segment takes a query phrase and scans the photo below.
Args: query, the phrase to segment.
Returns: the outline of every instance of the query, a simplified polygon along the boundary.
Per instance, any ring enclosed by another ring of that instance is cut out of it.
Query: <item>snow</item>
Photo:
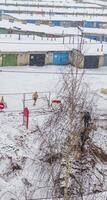
[[[102,0],[94,0],[94,4],[101,6],[107,6],[107,2]],[[93,0],[83,0],[83,2],[85,2],[88,3],[86,2],[93,4]]]
[[[45,12],[51,14],[49,15],[53,15],[57,13],[70,14],[70,15],[72,14],[74,15],[79,13],[84,14],[91,14],[92,16],[92,14],[96,15],[94,14],[106,15],[106,9],[98,8],[97,8],[93,6],[93,8],[90,8],[89,6],[91,5],[87,5],[89,7],[85,7],[86,5],[83,5],[84,8],[83,9],[81,3],[79,8],[79,5],[77,8],[77,3],[73,8],[72,6],[68,8],[64,7],[63,8],[59,8],[55,7],[57,8],[44,7],[40,8],[42,7],[35,7],[17,6],[13,5],[15,6],[9,6],[7,7],[6,5],[2,5],[0,6],[0,10],[4,11],[6,14],[6,12],[9,13],[6,11],[10,11],[12,13],[14,11],[21,12],[21,11],[29,13],[36,12],[39,14],[37,15],[45,15]]]
[[[42,197],[45,198],[44,177],[42,177],[42,181],[39,179],[41,170],[40,165],[38,148],[40,139],[36,131],[36,125],[42,126],[43,122],[50,113],[51,109],[48,104],[47,99],[51,101],[56,98],[62,82],[62,72],[66,72],[69,66],[54,66],[50,66],[39,67],[35,66],[5,67],[0,67],[0,97],[4,95],[4,99],[7,104],[7,108],[5,108],[3,112],[0,112],[0,178],[0,200],[6,200],[15,199],[22,200]],[[15,26],[17,26],[24,30],[32,30],[43,31],[44,28],[46,33],[67,34],[72,33],[76,34],[75,38],[71,38],[71,44],[68,37],[65,38],[64,43],[62,38],[52,39],[42,38],[35,36],[34,40],[32,36],[21,36],[21,40],[18,40],[18,35],[0,35],[0,51],[13,51],[17,52],[41,51],[66,50],[72,50],[72,48],[80,48],[79,43],[80,37],[76,36],[80,33],[75,29],[67,29],[55,27],[41,26],[39,27],[35,25],[21,25],[21,23],[15,23],[11,24],[1,20],[0,25],[9,28]],[[98,69],[87,69],[85,70],[79,69],[79,73],[85,72],[84,74],[83,81],[87,83],[90,88],[90,92],[94,94],[96,100],[95,104],[96,114],[99,118],[99,128],[94,133],[93,141],[107,153],[107,136],[106,130],[107,126],[105,122],[103,123],[103,127],[100,127],[102,118],[107,116],[107,98],[100,93],[101,88],[107,88],[107,67],[103,67]],[[83,38],[82,52],[86,55],[100,55],[107,54],[107,43],[102,44],[98,42],[88,40]],[[29,122],[29,129],[27,130],[23,123],[23,101],[24,95],[25,93],[25,104],[29,109],[30,113]],[[77,20],[88,19],[96,21],[100,19],[106,23],[107,17],[94,17],[90,18],[77,16],[76,18],[64,17],[61,14],[57,19]],[[106,200],[107,196],[107,191],[99,194],[95,194],[93,199],[100,200]],[[33,106],[32,93],[36,91],[38,92],[39,97],[35,106]],[[13,170],[12,163],[21,166],[21,170]],[[26,19],[26,16],[35,19],[36,15],[32,16],[28,15],[20,15],[20,19]],[[19,3],[24,4],[26,3],[30,5],[31,1],[15,1],[14,4]],[[83,196],[83,200],[91,200],[94,195]],[[95,6],[92,1],[90,0],[91,4],[77,4],[81,6]],[[36,190],[36,194],[31,196],[32,190]],[[97,164],[101,167],[106,169],[106,165]],[[41,1],[39,4],[46,4],[46,1]],[[73,0],[72,2],[72,6],[77,6]],[[63,2],[62,5],[68,5],[68,2]],[[56,1],[55,4],[58,5],[62,2]],[[53,5],[53,2],[47,2],[47,4]],[[1,0],[0,3],[5,3],[5,0]],[[103,3],[97,0],[94,3]],[[56,20],[56,15],[51,18]],[[73,44],[73,39],[75,39],[76,44]],[[32,4],[38,4],[37,2],[32,2]],[[47,113],[44,116],[43,110]],[[8,2],[12,3],[14,1],[10,0]],[[99,32],[103,33],[103,30],[97,31]],[[13,16],[19,17],[19,15],[15,15]],[[49,14],[45,17],[48,18]],[[103,44],[103,50],[101,49]]]
[[[43,25],[27,24],[23,24],[20,22],[14,22],[12,23],[6,20],[2,20],[1,22],[0,20],[0,27],[3,28],[9,29],[18,30],[18,29],[22,31],[29,31],[33,33],[33,32],[38,33],[54,34],[63,36],[64,35],[81,35],[81,31],[77,28],[71,27],[67,28],[55,26],[56,27],[52,27],[47,25]]]
[[[82,32],[83,30],[84,35],[85,33],[88,34],[103,35],[107,35],[107,29],[103,28],[85,28],[81,27]]]
[[[93,16],[89,15],[91,16],[85,15],[86,16],[82,15],[84,16],[80,15],[81,16],[77,15],[73,16],[60,14],[61,15],[54,15],[50,16],[49,14],[45,14],[45,16],[36,14],[31,14],[33,15],[29,14],[14,14],[8,13],[10,14],[3,14],[5,15],[13,17],[14,19],[21,20],[44,20],[42,21],[46,20],[53,21],[51,20],[55,21],[53,20],[68,21],[86,21],[84,20],[91,21],[105,22],[107,21],[107,17],[105,16]]]
[[[38,148],[38,140],[35,134],[31,131],[34,130],[36,124],[41,124],[44,119],[44,116],[38,115],[38,108],[43,105],[44,101],[37,100],[37,105],[33,108],[32,104],[34,102],[30,101],[26,102],[26,105],[29,106],[30,111],[30,115],[29,130],[26,131],[25,127],[22,126],[23,120],[21,111],[23,106],[22,101],[22,94],[17,94],[20,93],[31,93],[27,95],[27,98],[31,98],[31,94],[34,91],[38,91],[39,96],[43,91],[42,97],[46,95],[48,91],[51,91],[51,95],[54,97],[58,90],[60,85],[58,80],[61,80],[62,75],[56,73],[58,72],[62,72],[66,71],[67,67],[63,66],[59,66],[31,67],[27,67],[20,67],[14,68],[16,67],[0,68],[5,71],[6,69],[11,70],[18,71],[36,72],[42,72],[39,74],[33,73],[14,73],[10,72],[0,73],[0,97],[4,92],[9,94],[4,96],[4,98],[7,103],[8,107],[5,111],[10,111],[5,113],[1,112],[0,115],[0,126],[1,132],[0,139],[1,159],[0,164],[1,162],[0,173],[1,174],[0,181],[0,198],[3,194],[3,199],[6,200],[14,197],[14,195],[18,196],[20,200],[24,200],[25,191],[25,187],[23,181],[25,178],[32,183],[32,178],[35,171],[35,165],[31,162],[31,158],[34,158],[35,152]],[[106,67],[97,69],[89,70],[85,70],[84,80],[89,84],[91,91],[96,92],[96,95],[101,88],[105,88],[107,85],[107,80],[106,76],[101,75],[101,72],[107,74],[107,68]],[[97,132],[96,135],[97,140],[94,141],[101,146],[101,141],[103,141],[105,137],[105,142],[103,147],[107,152],[106,139],[106,132],[102,133],[102,138]],[[11,158],[12,161],[22,165],[23,170],[14,172],[11,173]],[[97,108],[102,109],[105,113],[105,107],[104,103],[105,101],[103,98],[97,97]],[[96,194],[96,199],[101,200],[105,200],[106,193],[102,194]],[[36,172],[38,172],[36,177],[34,177],[34,180],[37,180],[39,175],[38,166],[37,167]],[[20,109],[20,112],[11,112],[11,108],[12,109]],[[54,74],[47,74],[41,73],[44,72],[57,72]],[[41,189],[37,189],[37,196],[39,192]],[[92,198],[92,194],[88,198],[89,200]],[[17,93],[12,96],[10,93]],[[30,185],[27,190],[30,192]],[[38,154],[36,157],[38,163]],[[32,106],[34,111],[32,113]],[[23,158],[26,160],[22,162]],[[87,199],[85,196],[83,200]],[[48,111],[48,105],[46,108]],[[38,185],[35,186],[38,188]],[[89,75],[89,73],[93,75]],[[98,74],[96,77],[96,73]],[[82,72],[82,70],[79,71]]]
[[[1,178],[0,179],[0,196],[6,192],[11,191],[14,195],[14,193],[19,196],[22,200],[24,196],[24,185],[22,181],[22,179],[27,178],[29,181],[33,179],[32,178],[35,168],[31,170],[31,165],[30,167],[31,162],[32,161],[28,159],[34,158],[34,153],[35,152],[31,153],[36,150],[37,146],[36,137],[35,139],[35,134],[31,134],[30,131],[31,130],[35,128],[35,123],[40,123],[41,119],[42,121],[42,115],[39,119],[36,115],[36,107],[35,109],[35,113],[30,112],[30,130],[28,131],[26,131],[24,127],[22,125],[22,116],[21,112],[19,113],[0,113],[0,124],[1,132],[2,134],[0,138],[1,160],[0,174],[2,174]],[[31,92],[37,90],[35,91],[45,91],[44,95],[46,95],[47,90],[52,91],[56,85],[58,79],[58,75],[31,74],[31,75],[27,74],[23,74],[3,73],[5,74],[0,74],[0,83],[3,87],[0,87],[0,92],[14,92]],[[10,159],[12,155],[12,161],[17,162],[20,164],[23,157],[27,157],[27,161],[26,165],[24,169],[20,174],[20,172],[16,173],[8,174],[8,171],[11,172],[10,164],[11,160]],[[5,96],[5,100],[8,102],[8,106],[7,111],[11,106],[9,102],[13,105],[13,110],[16,106],[16,109],[19,109],[18,104],[22,104],[22,96],[17,94],[15,95]],[[33,68],[29,67],[28,68],[24,68],[22,67],[23,70],[32,71],[32,72],[40,70],[41,72],[50,70],[49,68],[51,68],[51,72],[56,68],[51,66],[49,67],[40,68],[38,69],[37,67]],[[15,196],[10,193],[6,193],[3,198],[4,199],[8,199],[13,197]],[[29,101],[29,103],[32,107],[32,101]],[[33,148],[31,152],[30,148],[31,147]],[[39,101],[38,99],[38,103],[37,106],[38,108]],[[19,67],[18,70],[22,70]],[[7,79],[10,77],[11,80]],[[7,84],[8,82],[8,86],[7,88]],[[14,100],[14,96],[16,97]],[[32,147],[33,144],[34,147]]]
[[[17,52],[15,53],[22,52],[41,52],[56,51],[56,47],[57,45],[57,51],[71,51],[74,46],[75,45],[65,44],[59,44],[61,45],[57,44],[59,43],[55,44],[56,43],[52,44],[50,42],[51,45],[44,43],[44,46],[41,42],[40,44],[36,43],[26,43],[28,44],[22,43],[8,43],[8,49],[7,48],[7,44],[6,42],[2,43],[4,42],[1,42],[0,51],[3,52]]]
[[[69,37],[66,37],[64,40],[64,45],[63,42],[63,38],[53,38],[41,37],[35,36],[35,38],[33,38],[33,36],[21,35],[19,41],[19,36],[17,35],[0,35],[0,51],[3,52],[20,52],[39,51],[41,52],[56,51],[56,47],[57,45],[57,50],[61,51],[66,50],[64,51],[69,51],[73,48],[77,46],[77,37],[69,39]],[[76,44],[70,44],[74,41]],[[8,50],[7,47],[7,43],[8,45]],[[78,38],[79,40],[81,39],[79,38]]]
[[[91,55],[89,56],[94,55],[98,55],[96,56],[100,55],[98,56],[102,55],[102,56],[107,54],[107,43],[106,42],[102,42],[101,44],[101,42],[97,42],[93,40],[92,39],[91,43],[88,44],[88,42],[84,44],[81,45],[81,51],[83,55]],[[79,49],[78,47],[77,49]]]
[[[12,104],[14,109],[15,106],[16,108],[17,111],[19,108],[18,101],[21,106],[22,106],[22,95],[24,95],[20,93],[32,93],[34,91],[44,92],[43,96],[50,91],[51,91],[54,93],[55,93],[58,80],[61,76],[62,75],[54,74],[44,74],[28,73],[22,74],[24,73],[19,74],[21,73],[3,72],[5,73],[0,73],[0,85],[2,85],[2,87],[0,89],[0,93],[16,93],[16,94],[16,95],[11,96],[13,95],[6,95],[6,102],[8,101],[9,106],[11,102],[11,110],[12,108]],[[88,76],[88,74],[85,75],[84,80],[88,82],[90,86],[91,90],[99,92],[98,91],[102,88],[106,88],[107,84],[107,81],[106,76],[100,75],[103,69],[103,73],[107,74],[107,69],[106,67],[104,68],[102,68],[90,70],[86,70],[86,73],[92,72]],[[31,72],[57,72],[65,68],[66,67],[52,66],[47,66],[45,67],[20,67],[8,67],[7,69],[10,70],[10,71],[13,70],[18,71],[18,70],[22,71]],[[104,99],[99,97],[99,101],[102,102],[100,101],[106,102],[106,101],[105,97]],[[26,97],[28,98],[31,98],[31,94],[30,94]],[[105,105],[102,104],[102,108],[104,109]],[[6,68],[0,68],[3,69],[5,72]],[[8,89],[7,86],[7,79],[8,81]],[[28,103],[30,104],[31,103],[32,105],[32,101]],[[25,84],[28,82],[30,84]],[[96,77],[96,73],[98,74]],[[18,96],[17,93],[18,93],[19,93]],[[35,78],[36,76],[36,80]],[[96,78],[97,76],[97,80]],[[103,76],[103,80],[102,78]],[[9,99],[10,97],[10,101]],[[19,100],[20,98],[20,102]]]
[[[82,199],[84,200],[88,200],[86,199],[90,200],[94,198],[94,199],[99,200],[106,200],[107,194],[106,190],[104,193],[97,194],[91,195],[90,194],[87,198],[87,196]]]
[[[24,67],[20,66],[22,67],[1,67],[0,69],[3,69],[5,72],[6,68],[8,70],[14,70],[19,71],[19,70],[23,72],[24,71],[31,72],[33,73],[29,74],[22,74],[24,73],[19,74],[15,73],[15,74],[11,72],[9,73],[0,73],[0,86],[2,83],[3,87],[0,87],[0,93],[11,93],[15,92],[18,93],[27,92],[31,92],[35,90],[44,91],[48,91],[53,90],[54,86],[54,81],[56,85],[57,81],[58,80],[53,77],[56,77],[57,79],[58,75],[57,74],[55,75],[51,75],[45,74],[47,75],[41,74],[36,74],[32,72],[47,72],[49,71],[53,72],[57,72],[57,69],[61,70],[62,69],[65,67],[55,66],[57,67],[52,66],[38,67],[35,66],[35,67],[28,66]],[[7,79],[8,81],[8,89],[7,86]],[[28,83],[30,84],[25,84]],[[36,76],[36,80],[35,78]],[[50,85],[49,83],[50,81]]]
[[[34,2],[32,0],[32,4],[31,1],[22,1],[24,2],[20,1],[16,1],[8,0],[7,2],[8,6],[9,4],[18,5],[23,5],[21,6],[25,5],[29,6],[32,5],[34,6],[35,5],[39,7],[40,6],[44,6],[42,5],[47,6],[45,5],[52,6],[53,8],[54,4],[56,6],[60,6],[60,5],[64,7],[67,6],[67,7],[71,6],[74,7],[72,6],[76,7],[80,7],[78,6],[83,7],[90,7],[91,5],[89,3],[83,4],[85,3],[78,3],[78,4],[74,2],[76,1],[40,1],[42,2],[38,1]],[[93,3],[92,6],[92,7],[100,7],[100,5],[97,5]],[[1,4],[5,4],[5,0],[1,0]]]
[[[44,92],[44,94],[47,92],[52,91],[54,94],[56,91],[56,86],[61,76],[60,74],[57,74],[57,72],[62,72],[60,71],[66,70],[67,67],[61,66],[52,66],[48,65],[50,66],[38,67],[33,67],[29,66],[23,67],[1,67],[1,71],[2,70],[5,72],[0,72],[0,85],[2,85],[2,87],[0,87],[0,93],[19,93],[20,98],[22,101],[21,93],[31,93],[34,91]],[[86,83],[87,81],[89,85],[91,90],[96,92],[98,93],[101,88],[107,88],[107,81],[106,77],[107,71],[107,67],[100,67],[102,68],[89,70],[90,69],[85,70],[86,76],[85,74],[84,80]],[[13,70],[17,72],[17,71],[24,72],[22,71],[28,72],[26,73],[12,73]],[[56,72],[56,74],[44,74],[44,72],[51,72]],[[99,100],[104,101],[102,100],[106,101],[106,98],[102,99],[104,98],[99,97]],[[17,101],[17,97],[14,97],[14,102]],[[12,95],[10,95],[10,98],[13,99]],[[18,110],[18,105],[17,103],[17,107],[15,103],[15,105]],[[11,72],[6,72],[4,71],[8,70]],[[8,81],[8,88],[7,85],[7,79]],[[82,70],[80,70],[80,73],[82,73]],[[38,73],[35,72],[40,72],[40,74]],[[29,72],[33,72],[32,73],[28,73]],[[30,84],[25,84],[28,83]],[[96,74],[97,72],[97,76]]]
[[[74,48],[79,48],[81,40],[81,38],[80,37],[75,35],[73,38],[73,36],[69,37],[64,37],[59,38],[51,37],[50,38],[44,37],[35,36],[35,39],[33,36],[21,35],[20,36],[20,41],[19,39],[19,35],[4,34],[2,35],[1,33],[0,38],[0,51],[3,52],[32,52],[37,51],[41,52],[56,51],[56,45],[57,47],[57,51],[70,51]],[[91,45],[90,40],[88,39],[83,38],[84,42],[84,46],[86,42],[87,43]],[[96,46],[98,44],[99,46],[99,42],[96,42]],[[8,45],[8,50],[7,47],[7,43]],[[92,43],[94,42],[92,41],[91,41]]]
[[[99,41],[91,40],[90,42],[90,39],[84,38],[81,39],[81,37],[77,35],[69,37],[61,38],[51,38],[34,36],[36,37],[34,39],[33,36],[21,35],[20,36],[20,41],[19,39],[19,35],[4,34],[2,35],[1,33],[0,38],[0,51],[3,52],[17,52],[15,53],[22,52],[41,52],[56,51],[56,45],[57,47],[57,51],[72,51],[72,49],[80,49],[81,48],[83,54],[86,55],[102,55],[107,54],[107,42],[101,43]],[[7,47],[7,43],[8,45],[8,50]],[[81,43],[82,41],[82,45]]]

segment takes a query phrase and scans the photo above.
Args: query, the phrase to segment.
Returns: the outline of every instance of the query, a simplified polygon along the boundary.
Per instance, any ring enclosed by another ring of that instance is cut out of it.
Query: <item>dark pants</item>
[[[35,105],[37,100],[37,98],[33,98],[34,102],[33,105]]]
[[[89,120],[84,120],[84,127],[87,128],[89,127]]]

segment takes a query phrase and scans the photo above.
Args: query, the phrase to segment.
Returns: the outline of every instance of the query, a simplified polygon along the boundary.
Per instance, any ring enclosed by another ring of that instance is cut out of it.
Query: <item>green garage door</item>
[[[2,55],[0,55],[0,68],[2,65]]]
[[[15,54],[5,54],[4,56],[3,54],[2,62],[3,66],[17,66],[17,55]]]

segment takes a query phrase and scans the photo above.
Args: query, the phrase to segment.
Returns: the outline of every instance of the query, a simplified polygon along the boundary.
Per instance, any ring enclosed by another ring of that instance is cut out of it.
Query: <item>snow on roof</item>
[[[74,47],[76,48],[78,44],[77,42],[79,38],[76,37],[71,39],[70,43],[69,41],[69,37],[64,39],[64,45],[63,42],[63,38],[57,38],[56,40],[51,38],[42,38],[37,36],[36,35],[34,40],[32,36],[27,37],[29,36],[22,35],[19,41],[18,37],[20,36],[16,35],[6,35],[2,34],[4,35],[0,35],[0,52],[26,52],[33,51],[38,52],[38,51],[42,52],[55,51],[71,51]],[[76,42],[75,43],[74,45],[72,41]]]
[[[85,35],[85,33],[88,34],[96,34],[99,35],[97,34],[102,35],[107,35],[107,29],[103,28],[105,29],[99,28],[85,28],[81,27],[81,29]]]
[[[10,5],[8,4],[18,5],[16,6],[21,5],[25,5],[29,6],[31,5],[35,6],[33,5],[44,6],[42,5],[47,6],[45,5],[52,6],[62,6],[60,7],[64,6],[65,8],[65,6],[69,7],[71,6],[80,7],[78,6],[83,7],[91,7],[89,6],[96,7],[100,7],[100,5],[97,5],[93,3],[91,6],[89,3],[84,3],[86,4],[82,3],[78,3],[72,0],[68,1],[70,0],[66,1],[45,1],[47,0],[43,1],[16,1],[8,0],[7,4]],[[6,3],[5,0],[1,0],[0,2],[1,4],[5,4]]]
[[[58,20],[63,21],[94,21],[103,22],[107,22],[107,17],[105,16],[83,16],[85,15],[81,16],[77,15],[76,17],[76,15],[72,16],[73,15],[69,16],[71,15],[52,15],[52,16],[48,14],[43,15],[42,13],[41,15],[35,14],[30,15],[32,14],[7,14],[9,15],[5,14],[4,15],[10,16],[16,19],[21,20],[36,20],[34,21],[39,20],[46,20],[53,21],[51,20],[55,21],[53,20],[60,21]]]
[[[47,25],[43,25],[27,24],[23,24],[19,22],[14,22],[12,23],[6,20],[2,20],[1,22],[0,20],[0,27],[2,28],[11,29],[18,30],[18,29],[22,31],[29,31],[41,33],[41,32],[43,33],[50,34],[65,35],[81,35],[81,31],[77,28],[70,27],[68,28],[61,27],[55,26],[56,27],[51,27]]]
[[[104,44],[94,42],[94,43],[87,44],[89,43],[82,45],[82,54],[85,55],[95,56],[96,55],[97,56],[107,54],[107,43],[104,43]]]
[[[63,42],[63,38],[56,38],[58,39],[52,38],[46,38],[48,37],[42,38],[37,36],[36,35],[34,40],[32,36],[22,35],[20,37],[21,37],[20,40],[18,35],[6,35],[2,34],[4,35],[0,35],[0,51],[3,52],[30,52],[32,51],[39,52],[57,51],[72,51],[72,49],[82,50],[82,54],[87,55],[102,55],[107,54],[107,43],[101,44],[103,43],[97,42],[93,40],[90,43],[90,40],[85,38],[82,39],[82,45],[81,42],[81,37],[77,36],[69,38],[70,37],[66,37]],[[64,41],[64,45],[63,43]]]
[[[57,51],[67,51],[72,49],[71,45],[69,45],[69,47],[65,45],[61,44],[60,45],[58,44],[59,45],[54,44],[50,46],[51,45],[45,44],[25,44],[27,43],[21,44],[9,43],[8,45],[3,43],[4,44],[0,45],[0,51],[3,52],[41,52],[56,51],[57,48]]]
[[[103,14],[103,15],[107,13],[107,9],[104,9],[100,8],[102,9],[97,8],[93,7],[95,8],[88,8],[86,7],[82,8],[78,7],[60,8],[62,7],[58,8],[52,7],[53,8],[47,7],[34,7],[18,6],[11,6],[1,5],[0,8],[0,10],[2,10],[6,12],[9,11],[12,13],[12,11],[16,11],[18,12],[22,11],[29,12],[29,11],[32,12],[30,11],[37,12],[50,12],[50,14],[57,13],[64,13],[73,14],[77,13],[86,14]]]
[[[94,0],[94,4],[101,6],[107,6],[107,4],[106,0]],[[83,2],[88,3],[89,3],[93,4],[93,0],[83,0]]]

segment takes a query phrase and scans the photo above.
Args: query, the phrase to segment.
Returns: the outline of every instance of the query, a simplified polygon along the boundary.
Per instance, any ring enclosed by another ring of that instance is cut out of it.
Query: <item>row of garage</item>
[[[0,66],[20,66],[25,65],[38,66],[42,66],[50,64],[57,65],[66,65],[70,63],[70,54],[71,54],[70,52],[62,51],[63,52],[59,51],[60,52],[56,51],[58,52],[39,52],[23,53],[12,53],[14,52],[8,53],[4,53],[0,55]]]
[[[54,65],[66,65],[71,64],[74,66],[81,68],[97,68],[101,66],[107,66],[107,55],[84,55],[79,51],[74,49],[74,50],[68,52],[66,51],[47,52],[38,52],[24,53],[12,53],[14,52],[8,53],[1,53],[0,58],[0,66],[21,66],[26,65],[35,66]]]

